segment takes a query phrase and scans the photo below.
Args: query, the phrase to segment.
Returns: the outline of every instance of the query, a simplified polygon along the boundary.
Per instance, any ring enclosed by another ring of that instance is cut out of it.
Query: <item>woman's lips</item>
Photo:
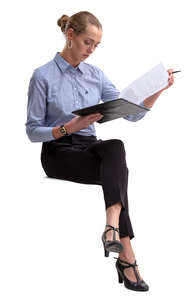
[[[90,55],[83,55],[84,57],[88,57]]]

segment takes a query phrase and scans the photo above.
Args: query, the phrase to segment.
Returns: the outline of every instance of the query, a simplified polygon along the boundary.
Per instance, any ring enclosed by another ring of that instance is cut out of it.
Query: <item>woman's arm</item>
[[[92,123],[97,121],[101,119],[104,116],[100,113],[95,113],[84,116],[77,116],[65,124],[64,125],[65,129],[66,128],[68,134],[70,134],[74,132],[79,131],[82,129],[85,129],[89,127]],[[64,135],[62,133],[61,135],[59,128],[61,127],[59,126],[52,128],[52,133],[55,139],[59,138]]]
[[[54,138],[52,134],[52,127],[46,127],[45,122],[46,108],[47,104],[46,103],[47,85],[45,80],[41,75],[39,69],[36,69],[33,73],[33,74],[30,80],[28,92],[27,118],[27,120],[25,124],[26,126],[26,132],[29,138],[32,142],[43,142],[53,140]]]
[[[144,106],[148,108],[151,108],[159,96],[162,92],[170,87],[174,82],[174,77],[172,73],[173,71],[173,69],[170,69],[167,71],[169,75],[168,81],[168,85],[164,88],[158,92],[153,95],[149,97],[144,100]]]
[[[162,92],[162,90],[160,90],[160,91],[156,93],[153,95],[152,95],[144,100],[144,106],[148,108],[151,108],[159,96]]]

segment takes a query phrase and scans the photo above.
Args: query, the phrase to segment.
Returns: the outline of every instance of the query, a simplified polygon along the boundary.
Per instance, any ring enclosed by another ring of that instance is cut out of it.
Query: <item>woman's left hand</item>
[[[161,90],[161,92],[167,89],[171,86],[173,85],[174,81],[174,75],[171,73],[175,70],[171,69],[168,69],[167,71],[169,75],[168,80],[168,85],[164,88]]]

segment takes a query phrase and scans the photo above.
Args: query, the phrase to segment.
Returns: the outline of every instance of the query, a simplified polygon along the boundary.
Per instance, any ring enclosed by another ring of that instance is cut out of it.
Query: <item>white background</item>
[[[108,298],[113,299],[161,299],[184,297],[191,300],[194,296],[194,179],[194,108],[194,20],[193,1],[149,1],[57,1],[37,1],[8,1],[0,8],[1,48],[1,183],[0,222],[0,296],[1,300],[14,299],[42,300],[47,299],[92,299]],[[31,143],[25,131],[28,83],[34,69],[52,60],[57,52],[63,49],[65,41],[62,33],[56,22],[63,14],[71,15],[82,10],[89,11],[97,16],[103,27],[103,36],[101,44],[86,62],[99,66],[116,86],[121,90],[139,76],[162,61],[166,68],[181,69],[181,73],[175,74],[175,83],[159,97],[151,110],[142,120],[135,122],[119,119],[101,124],[96,123],[97,137],[103,139],[120,138],[125,144],[129,174],[128,194],[129,198],[129,210],[135,234],[132,244],[142,277],[150,286],[149,292],[141,293],[129,290],[119,284],[115,267],[114,252],[108,259],[104,257],[101,235],[105,225],[105,211],[103,194],[101,186],[80,184],[47,178],[41,166],[40,157],[41,143]]]

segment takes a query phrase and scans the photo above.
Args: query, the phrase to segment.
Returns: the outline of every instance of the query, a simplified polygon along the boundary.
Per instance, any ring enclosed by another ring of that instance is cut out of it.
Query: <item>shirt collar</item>
[[[77,70],[77,69],[83,73],[85,72],[84,64],[83,62],[79,62],[81,63],[76,67],[74,67],[70,64],[63,58],[60,56],[60,52],[57,52],[54,58],[54,60],[62,71],[65,72],[68,70]]]

